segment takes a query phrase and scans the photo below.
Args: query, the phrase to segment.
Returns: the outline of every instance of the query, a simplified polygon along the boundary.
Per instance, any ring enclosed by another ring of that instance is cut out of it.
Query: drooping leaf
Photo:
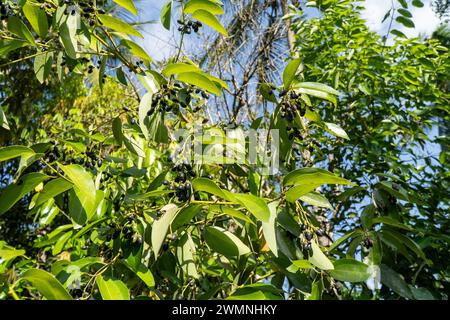
[[[138,13],[136,8],[133,2],[133,0],[113,0],[114,2],[131,12],[132,14],[137,15]]]
[[[2,128],[6,130],[10,130],[8,122],[5,114],[1,106],[0,107],[0,128]]]
[[[230,232],[223,229],[219,227],[206,227],[204,234],[205,241],[212,250],[222,254],[229,258],[244,255],[250,253],[250,249],[236,236]]]
[[[52,65],[53,59],[53,53],[47,51],[35,57],[34,62],[34,70],[36,77],[40,83],[43,83],[47,78],[50,73]]]
[[[385,285],[401,296],[408,299],[415,299],[408,285],[402,276],[383,263],[380,267],[381,273],[381,281],[383,285]]]
[[[204,10],[209,12],[214,15],[219,15],[224,13],[224,11],[222,7],[215,3],[211,1],[207,0],[189,0],[186,4],[184,8],[184,13],[189,14],[191,14],[198,10]]]
[[[163,75],[167,77],[172,75],[177,74],[188,72],[201,72],[201,69],[196,66],[192,64],[186,63],[171,63],[166,66],[162,72]]]
[[[308,259],[310,263],[322,270],[333,270],[334,268],[333,263],[327,258],[318,245],[315,240],[311,241],[312,252],[313,252],[312,256]]]
[[[332,123],[324,122],[324,123],[326,126],[327,131],[338,137],[348,140],[349,140],[349,138],[347,134],[339,125]]]
[[[163,213],[159,220],[153,222],[151,236],[151,240],[153,251],[157,257],[165,238],[171,224],[178,212],[178,207],[174,204],[169,204],[160,209]]]
[[[183,271],[187,276],[195,278],[200,278],[198,273],[197,268],[194,262],[194,258],[196,251],[195,245],[189,233],[185,233],[183,237],[180,239],[180,243],[177,249],[177,257],[180,265]]]
[[[58,280],[51,274],[46,271],[39,269],[29,269],[22,275],[21,279],[25,280],[29,282],[48,300],[72,300],[72,297],[70,295]]]
[[[251,194],[233,194],[233,197],[242,205],[252,214],[258,219],[264,222],[269,222],[271,214],[268,206],[266,202],[261,198]]]
[[[27,26],[16,16],[11,16],[9,17],[8,18],[8,30],[19,37],[27,41],[31,44],[35,45],[36,43],[34,38]]]
[[[5,161],[16,158],[16,157],[29,156],[35,154],[35,152],[31,149],[27,147],[23,146],[9,146],[1,148],[0,149],[0,162]]]
[[[122,39],[120,43],[121,46],[126,47],[129,51],[131,53],[135,56],[143,60],[147,64],[151,62],[152,60],[151,58],[143,48],[134,42],[130,40],[124,39]]]
[[[63,45],[66,53],[70,58],[75,59],[77,58],[77,52],[78,42],[76,36],[78,26],[78,22],[79,16],[78,14],[74,15],[68,15],[64,23],[60,27],[60,38]]]
[[[147,92],[142,98],[139,105],[139,113],[138,111],[139,119],[139,124],[140,128],[146,139],[149,139],[149,134],[147,126],[145,122],[148,116],[147,114],[148,112],[152,107],[152,99],[153,95],[151,92]]]
[[[37,6],[27,1],[22,8],[24,14],[34,31],[43,39],[45,38],[49,30],[48,26],[47,17],[45,11],[41,9]]]
[[[41,183],[49,178],[47,175],[40,173],[30,173],[21,177],[19,181],[15,184],[12,184],[2,190],[0,194],[0,215],[1,215],[8,211],[16,203],[37,186]]]
[[[111,16],[104,14],[99,14],[98,16],[104,26],[118,32],[123,33],[141,38],[143,38],[143,37],[140,32],[139,32],[135,29],[129,24],[123,21]]]
[[[100,275],[96,277],[96,282],[103,300],[130,300],[130,296],[129,291],[126,285],[120,280],[114,279],[110,279],[106,280]]]
[[[278,254],[278,250],[276,234],[277,208],[280,202],[276,201],[271,203],[270,203],[268,207],[270,212],[270,217],[268,221],[262,223],[263,232],[265,240],[266,240],[267,244],[272,252],[277,258]]]
[[[200,73],[196,72],[184,72],[179,74],[178,74],[177,78],[178,80],[198,87],[216,95],[221,96],[221,91],[214,82],[209,79],[208,77]]]
[[[122,124],[120,117],[115,117],[112,123],[112,129],[114,137],[116,141],[119,145],[122,145],[123,141]]]
[[[63,178],[57,178],[55,179],[50,181],[44,186],[43,190],[39,193],[39,197],[36,201],[35,206],[38,206],[44,203],[58,195],[72,188],[73,184],[65,179]]]
[[[314,206],[332,209],[332,206],[326,197],[319,193],[315,192],[310,192],[299,198],[299,199],[309,204]]]
[[[209,12],[204,10],[196,10],[192,15],[193,18],[209,26],[225,36],[228,36],[228,32],[226,30],[221,24],[217,18],[216,16]]]
[[[336,279],[341,281],[352,282],[361,282],[365,281],[369,278],[370,274],[368,272],[368,266],[363,263],[353,259],[341,259],[333,262],[334,269],[330,271],[331,276]]]
[[[397,16],[396,21],[404,25],[405,27],[410,28],[414,28],[415,26],[414,22],[410,19],[403,16]]]
[[[170,30],[171,20],[172,2],[172,0],[169,0],[163,7],[161,11],[161,22],[165,29]]]

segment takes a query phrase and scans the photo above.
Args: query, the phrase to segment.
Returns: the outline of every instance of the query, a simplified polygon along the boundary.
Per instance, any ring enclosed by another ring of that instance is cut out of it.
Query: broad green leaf
[[[129,24],[111,16],[104,14],[99,14],[98,16],[104,26],[118,32],[127,34],[141,38],[143,38],[143,36]]]
[[[292,263],[295,268],[300,269],[311,269],[315,267],[309,262],[310,261],[305,260],[293,260]]]
[[[47,17],[45,11],[41,9],[37,6],[26,2],[22,9],[25,16],[33,29],[42,39],[46,37],[49,29],[48,26]]]
[[[414,299],[419,300],[436,300],[436,299],[433,295],[428,289],[424,288],[417,288],[411,285],[409,285],[409,287],[414,297]]]
[[[6,212],[13,207],[15,203],[21,199],[27,194],[32,191],[37,186],[41,183],[49,178],[47,175],[40,173],[30,173],[21,177],[16,184],[12,184],[2,190],[0,196],[0,216]]]
[[[153,275],[149,269],[142,263],[140,263],[136,266],[134,266],[125,260],[124,259],[124,264],[132,271],[150,288],[154,288],[155,284],[154,276]]]
[[[402,229],[410,231],[412,230],[411,227],[401,223],[394,219],[389,217],[376,217],[371,220],[371,225],[379,223],[385,224],[391,226]]]
[[[349,138],[347,134],[339,125],[332,123],[325,122],[326,128],[329,132],[336,136],[344,139],[349,140]]]
[[[0,249],[0,260],[4,260],[7,261],[15,258],[20,256],[24,256],[26,252],[24,251],[26,250],[19,249],[19,250],[12,248],[8,248],[4,247]]]
[[[184,8],[184,13],[189,14],[191,14],[198,10],[204,10],[209,12],[214,15],[219,15],[224,13],[224,11],[222,7],[211,1],[207,0],[191,0],[186,3],[186,4]]]
[[[202,72],[201,69],[196,66],[192,64],[186,63],[171,63],[166,66],[162,72],[163,75],[167,77],[172,75],[177,74],[188,72]]]
[[[385,285],[401,296],[408,299],[415,299],[408,285],[401,275],[396,272],[383,263],[380,267],[381,273],[381,281],[383,285]]]
[[[336,279],[341,281],[350,282],[361,282],[365,281],[369,278],[370,274],[368,272],[368,266],[363,263],[353,259],[341,259],[333,262],[334,269],[330,271],[331,276]]]
[[[223,229],[219,227],[207,227],[204,233],[204,237],[206,242],[211,249],[229,258],[244,255],[250,253],[250,249],[236,236],[230,232]]]
[[[56,242],[52,249],[52,255],[55,256],[59,254],[64,248],[65,244],[66,244],[73,234],[73,231],[70,231],[62,235],[59,238]]]
[[[280,202],[276,201],[271,203],[270,203],[268,207],[270,212],[270,217],[268,221],[266,222],[262,222],[263,235],[270,249],[275,256],[278,257],[278,250],[276,234],[277,214],[277,208]]]
[[[184,72],[179,74],[178,74],[177,78],[178,80],[198,87],[216,95],[221,96],[221,91],[214,82],[209,79],[208,77],[200,73],[196,72]]]
[[[283,300],[282,294],[281,290],[270,284],[256,283],[255,284],[247,285],[239,288],[234,291],[226,300]]]
[[[283,182],[285,186],[300,184],[308,184],[312,183],[321,185],[324,184],[338,184],[355,185],[355,184],[328,171],[323,169],[310,167],[312,168],[303,168],[292,171],[285,176]]]
[[[397,11],[403,16],[407,18],[412,18],[412,15],[410,11],[402,8],[399,8]]]
[[[137,15],[138,13],[136,8],[133,2],[133,0],[113,0],[114,2],[131,12],[132,14]]]
[[[333,95],[339,96],[340,92],[329,86],[321,83],[311,82],[295,82],[294,87],[295,89],[299,89],[303,88],[304,89],[308,89],[312,90],[319,91]]]
[[[16,49],[24,47],[29,45],[29,43],[21,40],[9,40],[1,41],[0,39],[0,58],[1,56],[5,56],[10,52],[16,50]]]
[[[53,59],[53,53],[51,52],[45,51],[47,52],[43,52],[35,57],[34,62],[34,70],[36,77],[41,84],[46,80],[51,71]]]
[[[308,259],[310,263],[322,270],[333,270],[334,268],[333,263],[327,258],[318,245],[315,240],[311,241],[312,252],[313,252],[312,256]]]
[[[209,205],[208,208],[209,211],[212,212],[223,214],[242,220],[251,224],[255,225],[255,222],[254,222],[246,215],[240,211],[229,207],[224,205]]]
[[[297,93],[302,94],[310,95],[315,97],[323,99],[331,102],[336,105],[337,104],[337,100],[335,96],[326,92],[322,91],[304,88],[295,88],[295,84],[293,87]]]
[[[139,125],[143,134],[146,139],[149,139],[149,134],[147,126],[145,122],[145,121],[148,117],[147,113],[152,107],[152,101],[153,95],[151,92],[147,92],[142,98],[139,105],[139,113],[138,111],[139,119]]]
[[[194,257],[196,252],[195,245],[189,233],[185,233],[183,237],[180,239],[180,243],[177,249],[177,255],[178,261],[183,271],[187,276],[195,278],[199,278],[199,275],[196,266],[194,262]]]
[[[43,190],[39,193],[39,197],[36,201],[35,206],[38,206],[44,203],[58,195],[72,188],[73,184],[65,179],[63,178],[57,178],[55,179],[50,181],[44,186]]]
[[[416,254],[419,258],[426,259],[426,257],[424,253],[418,244],[410,238],[398,232],[390,230],[384,230],[382,231],[385,235],[387,233],[391,235],[393,237],[397,238],[399,242],[400,242]]]
[[[172,2],[172,0],[169,0],[163,7],[161,11],[161,22],[165,29],[170,30],[171,20]]]
[[[271,214],[268,206],[266,202],[261,198],[251,194],[233,194],[232,196],[252,214],[258,219],[264,222],[269,222]]]
[[[419,0],[413,0],[412,3],[413,6],[421,8],[424,6],[423,2]]]
[[[155,257],[157,257],[165,238],[171,224],[178,212],[178,207],[174,204],[169,204],[160,209],[164,213],[159,219],[153,222],[151,234],[151,241],[154,254],[155,252]]]
[[[415,26],[414,22],[410,19],[403,16],[397,16],[396,21],[404,25],[405,27],[410,28],[414,28]]]
[[[395,34],[394,35],[399,37],[402,38],[406,39],[407,37],[404,33],[396,29],[392,29],[394,30],[391,30],[391,34]]]
[[[72,300],[72,297],[70,295],[58,280],[51,274],[46,271],[39,269],[29,269],[22,275],[21,279],[25,280],[29,282],[48,300]]]
[[[23,146],[8,146],[6,147],[0,148],[0,162],[9,160],[18,157],[27,156],[35,154],[35,152],[31,149],[27,147]]]
[[[77,58],[77,52],[78,42],[76,36],[78,25],[79,16],[77,15],[68,15],[65,21],[60,27],[60,38],[63,45],[66,53],[70,58],[75,59]]]
[[[151,58],[143,48],[131,40],[130,40],[125,39],[121,40],[120,45],[127,48],[130,52],[130,53],[139,58],[143,60],[147,64],[151,62],[152,60]]]
[[[192,15],[193,18],[209,26],[225,36],[229,36],[226,30],[221,24],[217,18],[216,16],[209,12],[204,10],[196,10]]]
[[[27,41],[31,44],[35,45],[36,43],[34,38],[27,26],[16,16],[11,16],[9,17],[8,18],[8,29],[10,32]]]
[[[326,197],[321,194],[317,192],[310,192],[299,198],[299,199],[309,204],[314,206],[332,209],[332,206]]]
[[[90,174],[82,167],[78,165],[70,164],[72,165],[60,165],[60,167],[68,178],[74,185],[73,190],[74,194],[73,201],[75,201],[71,207],[74,209],[71,213],[72,218],[79,224],[85,224],[92,216],[96,209],[96,198],[97,190]]]
[[[193,218],[201,211],[202,207],[201,205],[196,204],[192,204],[180,210],[179,212],[173,220],[171,224],[171,228],[173,232],[184,226],[190,223]]]
[[[351,231],[347,233],[343,236],[334,242],[333,243],[330,247],[327,248],[327,251],[331,251],[337,248],[338,247],[348,239],[351,237],[356,236],[361,234],[363,232],[359,229],[353,231]]]
[[[96,277],[96,282],[103,300],[130,300],[130,296],[129,291],[127,287],[121,280],[111,279],[106,280],[100,275]]]
[[[301,59],[295,59],[291,61],[290,61],[285,68],[283,74],[283,79],[284,89],[287,90],[290,88],[291,84],[295,78],[298,70],[301,64]]]
[[[220,188],[212,181],[206,178],[197,178],[192,181],[192,186],[195,191],[204,191],[229,201],[235,200],[229,197],[230,194],[225,192],[225,191]]]

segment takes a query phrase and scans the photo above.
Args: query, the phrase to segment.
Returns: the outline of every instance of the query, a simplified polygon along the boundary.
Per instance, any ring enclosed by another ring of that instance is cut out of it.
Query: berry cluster
[[[363,242],[363,246],[368,249],[371,249],[369,248],[373,247],[373,241],[370,237],[366,237]]]
[[[284,91],[279,94],[282,98],[280,105],[280,116],[290,122],[294,120],[296,112],[300,112],[299,113],[302,118],[306,113],[306,109],[298,94],[292,91],[288,93]]]
[[[198,32],[200,27],[202,27],[202,23],[198,21],[184,20],[186,21],[178,20],[177,19],[177,23],[180,25],[177,30],[183,33],[190,34],[191,34],[192,29],[196,34]]]
[[[324,235],[324,234],[322,230],[317,228],[314,232],[305,225],[301,225],[301,230],[303,231],[302,236],[303,234],[303,254],[307,257],[312,255],[312,248],[311,241],[313,238],[315,233],[318,237],[320,237]]]
[[[11,9],[9,5],[2,2],[0,5],[0,19],[3,20],[7,19],[10,11]]]
[[[184,162],[172,167],[172,171],[175,175],[174,182],[172,185],[168,180],[164,181],[164,184],[169,185],[170,183],[169,189],[172,190],[176,189],[176,195],[179,201],[183,202],[187,201],[190,197],[192,193],[191,184],[188,180],[190,178],[194,178],[196,175],[190,163]]]

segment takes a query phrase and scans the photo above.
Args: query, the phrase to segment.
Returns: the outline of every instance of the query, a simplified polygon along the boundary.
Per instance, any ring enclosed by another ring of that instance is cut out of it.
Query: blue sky
[[[158,60],[169,57],[173,53],[175,49],[177,34],[176,30],[169,31],[165,30],[159,22],[159,17],[160,11],[165,2],[161,0],[147,0],[140,3],[140,10],[145,16],[145,20],[157,20],[157,23],[147,25],[144,29],[145,38],[142,43],[145,48],[153,59]],[[413,20],[416,26],[414,29],[404,27],[403,25],[395,23],[393,27],[401,31],[409,37],[424,36],[429,36],[436,28],[440,22],[439,18],[435,15],[431,7],[431,0],[422,0],[425,6],[422,8],[411,7],[410,10],[413,16]],[[367,22],[368,27],[373,31],[377,32],[384,36],[388,26],[388,21],[382,24],[381,22],[385,14],[391,6],[391,0],[366,0],[364,3],[366,9],[363,11],[362,16]]]

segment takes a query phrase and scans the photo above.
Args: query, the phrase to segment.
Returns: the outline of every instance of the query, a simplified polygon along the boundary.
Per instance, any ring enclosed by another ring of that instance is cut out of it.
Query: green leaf
[[[392,29],[394,30],[391,30],[391,34],[392,34],[401,38],[402,38],[406,39],[407,37],[404,33],[396,29]]]
[[[229,201],[233,201],[235,199],[230,198],[228,193],[225,192],[220,188],[212,181],[206,178],[197,178],[192,181],[192,186],[195,191],[203,191],[217,196],[221,198]]]
[[[401,275],[396,272],[389,267],[384,264],[380,265],[381,275],[381,283],[385,285],[401,296],[410,299],[415,299],[408,285]]]
[[[221,96],[221,91],[213,81],[212,81],[206,76],[200,73],[196,72],[184,72],[180,74],[178,74],[177,78],[178,80],[198,87],[216,95]]]
[[[27,147],[23,146],[8,146],[6,147],[0,148],[0,162],[9,160],[14,158],[19,157],[34,155],[35,153],[33,150]]]
[[[244,221],[254,225],[256,225],[249,217],[240,211],[237,210],[223,205],[209,205],[208,208],[209,211],[212,212],[224,214]]]
[[[328,88],[325,90],[322,88],[318,89],[314,89],[310,88],[315,86],[310,85],[313,83],[308,83],[302,82],[304,83],[296,83],[292,85],[292,87],[296,92],[300,94],[304,94],[314,96],[331,102],[336,105],[337,104],[337,100],[334,94],[329,93],[330,90],[336,91],[330,87],[326,86]],[[319,87],[321,86],[316,86]]]
[[[17,250],[13,248],[6,248],[4,247],[0,249],[0,259],[7,261],[15,258],[20,256],[24,256],[26,252],[24,251],[26,250],[19,249],[21,250]]]
[[[105,27],[109,28],[118,32],[127,34],[141,38],[143,38],[143,36],[129,24],[111,16],[104,14],[99,14],[98,16],[101,21]]]
[[[130,52],[130,53],[139,58],[143,60],[143,61],[148,64],[153,60],[151,58],[144,49],[134,42],[130,40],[125,39],[121,40],[120,45],[127,48]]]
[[[397,11],[403,16],[407,18],[412,18],[412,16],[411,12],[405,9],[401,8],[400,7]]]
[[[334,268],[333,263],[327,258],[318,245],[315,240],[311,241],[312,252],[313,252],[312,256],[308,259],[310,263],[322,270],[333,270]]]
[[[306,260],[294,260],[293,259],[292,264],[297,270],[300,269],[311,269],[315,267],[308,261]]]
[[[154,254],[155,252],[155,257],[157,257],[165,238],[171,224],[178,212],[178,207],[174,204],[169,204],[160,209],[164,213],[159,219],[153,222],[151,234],[151,241]]]
[[[396,19],[396,21],[404,25],[405,27],[410,28],[414,28],[415,26],[414,22],[410,19],[403,16],[398,16]]]
[[[310,192],[298,198],[302,201],[314,206],[332,209],[333,208],[332,206],[326,197],[321,194],[317,192]]]
[[[386,217],[377,217],[371,220],[371,225],[379,223],[385,224],[391,226],[402,229],[410,231],[413,229],[411,227],[401,223],[396,220],[392,218]]]
[[[138,113],[139,117],[139,125],[143,134],[146,139],[149,139],[149,134],[147,126],[145,122],[145,121],[148,117],[147,113],[152,107],[152,99],[153,95],[151,92],[147,92],[142,98],[139,105],[139,109]]]
[[[180,210],[180,211],[173,220],[171,224],[171,227],[172,231],[175,231],[186,225],[190,223],[193,218],[201,211],[202,207],[201,205],[197,204],[192,204],[188,206]]]
[[[53,53],[51,52],[43,52],[43,54],[40,54],[35,57],[34,62],[34,70],[36,77],[41,84],[46,80],[51,71],[53,59]]]
[[[177,74],[188,72],[202,72],[201,69],[196,66],[192,64],[186,63],[171,63],[166,66],[162,72],[163,75],[167,77],[172,75]]]
[[[233,194],[233,197],[242,205],[252,214],[258,219],[264,222],[268,222],[271,215],[269,208],[266,202],[261,198],[251,194]]]
[[[123,141],[122,124],[120,117],[115,117],[112,123],[112,129],[114,137],[116,141],[119,145],[122,145]]]
[[[132,14],[137,15],[138,13],[136,8],[132,0],[113,0],[114,2],[131,12]]]
[[[349,138],[347,134],[339,125],[332,123],[325,122],[324,124],[326,125],[326,130],[336,136],[344,139],[349,140]]]
[[[44,186],[43,190],[39,193],[39,197],[36,201],[35,206],[38,206],[44,203],[58,195],[72,188],[73,184],[65,179],[63,178],[57,178],[55,179],[50,181]]]
[[[195,278],[199,278],[199,275],[196,266],[194,262],[194,256],[196,251],[194,243],[189,233],[185,233],[180,240],[180,244],[177,248],[177,257],[180,265],[183,271],[187,276]]]
[[[341,245],[343,243],[348,239],[353,236],[357,236],[357,235],[361,234],[361,230],[357,229],[358,230],[351,231],[347,233],[343,236],[334,242],[333,243],[327,250],[330,252]]]
[[[422,1],[418,0],[413,0],[412,3],[413,6],[421,8],[425,6],[424,5]]]
[[[6,130],[10,130],[8,122],[5,114],[1,106],[0,107],[0,128],[2,128]]]
[[[28,2],[26,2],[22,9],[25,16],[30,23],[30,24],[33,29],[42,39],[46,37],[49,29],[48,26],[47,17],[45,11],[41,9],[37,6],[33,5]]]
[[[1,191],[0,198],[0,216],[6,212],[13,207],[15,203],[21,199],[30,192],[38,185],[49,178],[47,175],[40,173],[29,173],[20,178],[17,184],[12,184],[7,187]]]
[[[224,255],[228,258],[244,255],[250,253],[250,249],[236,236],[230,232],[223,229],[219,227],[206,227],[204,234],[205,241],[212,250]]]
[[[48,300],[72,300],[72,297],[70,295],[58,280],[51,274],[46,271],[39,269],[29,269],[22,275],[21,279],[28,281]]]
[[[226,30],[221,24],[217,18],[216,16],[209,12],[204,10],[196,10],[192,15],[193,18],[209,26],[225,36],[229,36]]]
[[[10,32],[27,41],[31,44],[35,45],[36,43],[34,38],[27,26],[16,16],[11,16],[9,17],[8,18],[8,29]]]
[[[127,287],[121,280],[111,279],[106,280],[100,275],[96,277],[96,282],[103,300],[130,300],[130,296],[129,291]]]
[[[395,231],[383,229],[385,230],[381,231],[385,234],[387,233],[391,235],[391,237],[395,237],[398,241],[404,245],[416,254],[419,258],[426,259],[426,258],[425,254],[417,243],[407,236]]]
[[[317,168],[302,168],[291,172],[284,177],[283,183],[287,186],[292,185],[297,185],[290,189],[286,193],[286,199],[291,202],[296,201],[300,197],[312,191],[323,184],[340,184],[355,185],[355,184],[343,178],[337,176],[330,172],[323,169]]]
[[[15,50],[29,45],[27,42],[19,40],[9,40],[1,41],[0,39],[0,56],[5,56],[10,52]]]
[[[363,263],[353,259],[341,259],[334,262],[334,269],[330,271],[331,276],[336,279],[341,281],[352,282],[361,282],[365,281],[369,278],[370,274],[368,272],[368,266]]]
[[[171,19],[172,4],[172,0],[169,0],[163,7],[161,13],[161,21],[164,28],[170,31]]]
[[[262,223],[263,234],[266,241],[270,249],[275,256],[278,257],[278,250],[276,234],[277,214],[277,208],[279,204],[279,202],[278,201],[270,203],[268,207],[270,211],[270,217],[268,221]]]
[[[60,27],[60,38],[63,45],[66,53],[70,58],[75,59],[77,58],[77,50],[78,42],[76,36],[78,25],[78,19],[79,19],[78,15],[68,15],[65,21]]]
[[[295,78],[298,70],[301,64],[301,59],[294,59],[288,63],[283,72],[283,79],[284,89],[287,90],[290,88],[291,84]]]
[[[313,82],[297,82],[294,84],[294,88],[299,89],[301,88],[319,91],[333,95],[339,96],[340,92],[329,86],[321,83]]]
[[[191,0],[186,3],[186,4],[184,8],[184,13],[189,14],[191,14],[198,10],[204,10],[214,15],[219,15],[224,13],[224,11],[222,7],[211,1],[207,0]]]
[[[96,203],[96,197],[97,191],[93,180],[92,179],[90,174],[82,167],[78,165],[70,164],[72,165],[60,165],[60,167],[68,178],[74,185],[73,189],[75,198],[72,198],[76,205],[71,207],[74,209],[71,213],[71,217],[80,225],[86,223],[92,216],[97,208]]]

